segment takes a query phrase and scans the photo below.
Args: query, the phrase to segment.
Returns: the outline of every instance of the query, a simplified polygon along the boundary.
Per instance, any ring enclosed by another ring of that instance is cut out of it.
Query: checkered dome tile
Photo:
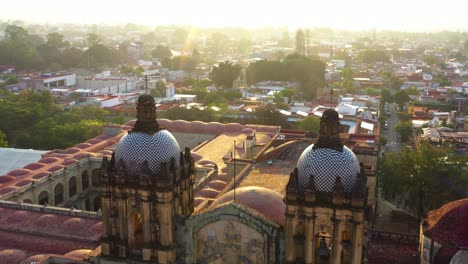
[[[297,164],[299,187],[304,191],[310,179],[313,175],[317,191],[331,192],[334,186],[337,175],[340,176],[345,190],[347,192],[351,192],[360,169],[359,163],[357,158],[353,152],[348,147],[344,146],[342,152],[325,148],[313,149],[313,145],[311,145],[302,152]]]
[[[117,163],[121,158],[125,165],[128,175],[138,175],[141,169],[143,162],[147,160],[151,171],[156,174],[158,173],[162,162],[168,162],[174,157],[176,161],[176,165],[179,165],[180,157],[180,147],[177,141],[171,133],[166,130],[162,130],[152,135],[144,133],[138,132],[129,133],[121,139],[115,150],[115,156]]]

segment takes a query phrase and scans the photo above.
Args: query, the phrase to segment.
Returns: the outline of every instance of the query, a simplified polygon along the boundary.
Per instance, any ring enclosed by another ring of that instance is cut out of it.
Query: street
[[[395,126],[397,125],[399,121],[396,112],[397,105],[394,103],[390,103],[389,106],[390,116],[387,116],[388,129],[384,129],[381,131],[381,135],[385,136],[387,138],[388,142],[386,146],[385,145],[385,149],[394,152],[399,152],[403,149],[404,145],[404,144],[401,143],[399,134],[394,130]]]

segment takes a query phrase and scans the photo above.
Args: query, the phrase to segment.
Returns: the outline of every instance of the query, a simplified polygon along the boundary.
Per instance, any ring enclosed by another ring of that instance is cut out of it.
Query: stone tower
[[[160,128],[156,120],[156,113],[155,102],[152,96],[145,94],[139,97],[137,107],[137,120],[133,130],[129,131],[120,141],[116,147],[111,159],[103,159],[100,171],[100,177],[99,188],[101,197],[102,209],[103,229],[101,263],[112,261],[111,263],[126,263],[128,259],[135,263],[161,263],[168,264],[175,263],[178,255],[184,255],[184,252],[176,251],[176,220],[184,219],[193,213],[194,205],[193,185],[194,181],[194,164],[188,147],[183,154],[176,140],[170,132]]]
[[[333,110],[328,110],[323,113],[321,120],[319,141],[304,150],[298,161],[297,166],[291,174],[286,189],[285,257],[286,263],[322,263],[339,264],[343,263],[356,264],[361,263],[363,245],[364,227],[366,219],[365,214],[365,207],[367,194],[366,185],[366,177],[362,172],[362,167],[354,153],[340,142],[339,134],[340,126],[338,113]]]

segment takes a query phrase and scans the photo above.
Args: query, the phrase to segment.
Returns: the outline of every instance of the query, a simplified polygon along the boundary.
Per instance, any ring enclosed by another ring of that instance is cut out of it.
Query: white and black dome
[[[347,147],[342,144],[339,137],[340,129],[339,115],[334,109],[328,109],[322,114],[320,126],[320,135],[316,143],[306,148],[301,155],[297,164],[297,187],[301,190],[309,189],[312,182],[316,191],[323,192],[330,192],[334,191],[335,184],[340,184],[336,187],[340,190],[342,185],[344,192],[352,192],[355,183],[360,171],[360,164],[355,154]]]
[[[147,161],[149,169],[152,174],[159,174],[163,163],[170,163],[173,158],[177,168],[180,163],[180,147],[177,141],[172,134],[168,131],[160,128],[156,120],[156,110],[154,98],[150,95],[144,94],[139,97],[137,105],[137,120],[133,129],[126,135],[122,138],[116,147],[114,154],[115,162],[122,162],[127,175],[132,176],[138,176],[142,170],[144,162]]]
[[[168,163],[174,158],[176,166],[179,166],[180,158],[180,147],[177,141],[169,131],[165,130],[160,130],[153,135],[141,132],[130,132],[121,139],[115,150],[115,158],[116,162],[123,162],[127,175],[137,175],[141,172],[142,166],[145,160],[147,161],[150,171],[154,174],[158,174],[161,168],[161,164],[164,162]]]
[[[312,144],[304,150],[299,159],[297,164],[298,174],[298,187],[302,190],[306,190],[310,179],[312,176],[315,184],[316,191],[325,192],[331,192],[335,184],[337,176],[339,176],[343,185],[345,192],[351,192],[360,171],[359,161],[353,152],[348,147],[343,146],[342,151],[326,148],[314,148]]]

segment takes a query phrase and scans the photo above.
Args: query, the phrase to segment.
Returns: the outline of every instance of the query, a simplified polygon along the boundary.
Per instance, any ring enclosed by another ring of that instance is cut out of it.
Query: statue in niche
[[[225,228],[224,235],[225,242],[230,243],[238,243],[240,240],[240,235],[232,222],[229,222],[226,226]]]
[[[211,263],[218,260],[223,257],[223,253],[222,251],[216,235],[216,231],[211,229],[207,229],[206,231],[207,235],[203,242],[202,241],[203,248],[201,256],[200,263]]]
[[[223,263],[230,264],[234,264],[238,263],[239,253],[240,255],[241,249],[240,242],[241,238],[240,234],[233,222],[228,222],[224,230],[224,244],[223,242],[224,252]]]
[[[247,244],[248,251],[249,257],[253,264],[264,264],[263,244],[262,242],[257,239],[251,239]]]

